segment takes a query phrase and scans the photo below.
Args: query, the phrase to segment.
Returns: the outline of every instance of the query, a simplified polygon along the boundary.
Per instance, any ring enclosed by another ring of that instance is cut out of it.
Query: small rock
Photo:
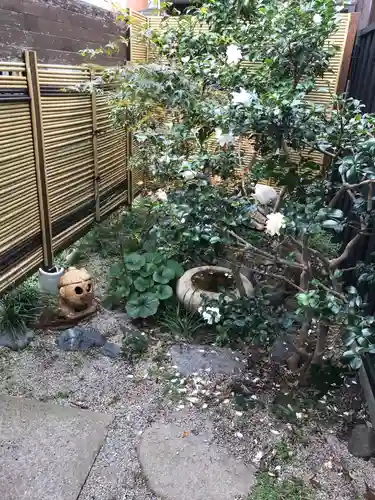
[[[242,362],[243,356],[226,348],[215,348],[197,345],[173,345],[170,350],[172,362],[179,371],[182,376],[188,376],[203,370],[210,368],[210,373],[215,374],[232,374],[241,371],[244,366]]]
[[[294,334],[287,334],[281,336],[277,338],[272,347],[271,356],[273,360],[279,363],[284,363],[296,350],[294,344],[296,337]]]
[[[0,332],[0,347],[9,348],[13,350],[17,350],[22,349],[28,345],[34,336],[34,331],[30,330],[26,330],[25,332],[19,332],[15,333],[11,332]]]
[[[121,354],[121,346],[117,344],[110,342],[107,341],[101,349],[100,352],[104,355],[114,359],[118,358]]]
[[[352,433],[349,439],[348,445],[348,449],[351,454],[357,457],[364,458],[369,458],[374,455],[375,451],[375,431],[371,428],[364,424],[358,424],[353,428]]]
[[[61,333],[57,341],[58,345],[62,350],[66,351],[87,350],[93,347],[102,347],[106,342],[105,337],[97,330],[93,328],[89,327],[75,327],[64,331]]]

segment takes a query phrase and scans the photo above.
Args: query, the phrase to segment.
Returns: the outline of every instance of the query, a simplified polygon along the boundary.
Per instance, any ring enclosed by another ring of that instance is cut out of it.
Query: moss
[[[302,481],[298,480],[287,480],[281,481],[269,476],[266,472],[258,475],[257,483],[252,493],[249,495],[248,500],[313,500],[311,490],[306,487]]]

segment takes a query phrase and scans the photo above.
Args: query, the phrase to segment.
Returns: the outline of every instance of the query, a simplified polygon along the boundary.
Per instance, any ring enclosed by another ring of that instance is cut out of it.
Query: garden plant
[[[287,361],[289,368],[305,376],[310,368],[323,362],[329,343],[356,369],[361,366],[363,353],[375,351],[375,319],[366,313],[366,297],[359,294],[356,287],[348,286],[348,275],[362,283],[373,278],[372,264],[360,262],[356,250],[372,231],[375,167],[374,117],[365,113],[360,102],[336,93],[325,81],[330,62],[338,49],[328,40],[338,27],[340,6],[332,0],[251,0],[211,0],[195,2],[188,14],[171,19],[167,15],[158,30],[146,29],[142,35],[147,41],[154,58],[151,63],[130,65],[121,70],[119,90],[112,96],[112,117],[116,125],[132,130],[138,147],[137,159],[151,181],[163,186],[156,194],[152,210],[155,223],[144,239],[155,244],[166,260],[172,258],[188,266],[194,263],[226,261],[235,273],[244,268],[259,291],[257,299],[240,298],[230,308],[224,300],[214,306],[220,309],[220,320],[214,324],[219,339],[269,342],[267,330],[282,334],[282,323],[293,326],[296,333],[293,351]],[[262,300],[264,290],[283,284],[282,317],[271,318],[256,335],[264,306],[268,314],[279,314],[281,310]],[[277,188],[269,201],[258,187],[266,178]],[[313,91],[329,96],[327,105],[316,104],[310,97]],[[156,285],[167,287],[169,280]]]

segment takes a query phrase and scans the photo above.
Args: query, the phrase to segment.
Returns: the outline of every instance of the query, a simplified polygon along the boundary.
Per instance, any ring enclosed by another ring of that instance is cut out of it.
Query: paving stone
[[[44,403],[30,399],[6,396],[0,396],[0,496],[1,500],[76,500],[97,455],[105,439],[112,417],[105,414]]]
[[[353,428],[348,444],[348,449],[351,454],[357,457],[365,458],[369,458],[375,454],[375,431],[371,428],[364,424],[358,424]]]
[[[139,447],[139,458],[144,473],[150,487],[155,494],[165,500],[234,500],[242,495],[247,496],[255,482],[255,469],[246,466],[240,461],[229,455],[223,450],[211,442],[211,436],[203,432],[197,434],[177,423],[155,423],[143,433],[142,439]]]
[[[212,374],[232,374],[239,371],[245,366],[242,361],[243,357],[240,353],[233,353],[230,349],[214,347],[202,345],[181,345],[173,345],[170,350],[172,363],[177,366],[180,373],[184,376],[188,376],[198,371],[209,369]]]

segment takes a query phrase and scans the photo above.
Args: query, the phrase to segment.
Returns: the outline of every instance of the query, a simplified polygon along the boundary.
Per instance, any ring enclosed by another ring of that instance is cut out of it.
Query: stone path
[[[49,404],[26,398],[0,396],[0,499],[8,500],[76,500],[80,492],[93,463],[105,439],[112,417],[101,413],[68,408],[53,404]]]
[[[145,475],[152,490],[166,500],[233,500],[239,496],[246,496],[249,492],[254,483],[255,473],[254,469],[247,467],[212,442],[213,438],[211,431],[201,431],[197,434],[195,430],[187,427],[185,422],[180,420],[173,423],[158,422],[149,427],[143,435],[139,449],[139,458]]]
[[[213,424],[203,411],[193,408],[186,408],[187,416],[180,411],[175,413],[175,405],[168,406],[163,395],[164,381],[148,374],[150,359],[133,366],[120,359],[116,361],[104,356],[99,350],[91,352],[65,352],[56,345],[56,335],[37,338],[25,351],[11,352],[0,360],[0,392],[9,395],[0,397],[0,500],[161,500],[230,500],[245,499],[254,481],[254,471],[244,465],[238,457],[230,456],[225,447],[221,448],[214,439]],[[171,347],[170,359],[174,369],[187,374],[202,370],[210,373],[231,374],[245,366],[240,358],[227,350],[214,349],[206,346],[178,346]],[[105,335],[119,344],[117,333]],[[108,330],[118,331],[108,319]]]

